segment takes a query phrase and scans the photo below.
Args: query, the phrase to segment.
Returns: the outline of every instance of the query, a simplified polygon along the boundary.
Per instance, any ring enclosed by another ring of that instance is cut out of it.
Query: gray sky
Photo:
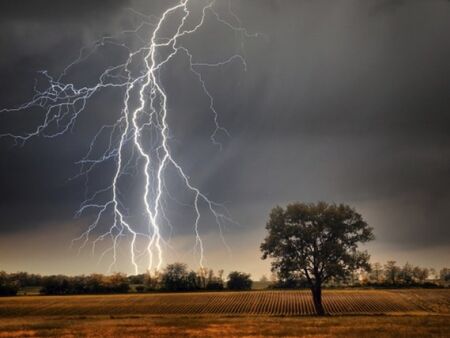
[[[231,255],[219,241],[217,228],[207,216],[200,225],[205,240],[207,264],[215,268],[246,270],[257,277],[269,271],[267,262],[260,261],[259,245],[264,237],[264,226],[271,207],[294,201],[313,202],[319,200],[348,203],[355,207],[375,230],[376,240],[367,247],[375,260],[395,259],[438,268],[448,264],[450,256],[450,132],[450,2],[442,0],[304,1],[253,1],[231,1],[233,10],[250,33],[259,33],[259,37],[241,40],[210,19],[197,36],[186,42],[200,62],[210,62],[239,51],[246,56],[247,70],[238,62],[203,72],[205,80],[214,97],[221,124],[231,136],[219,135],[223,147],[222,151],[209,142],[212,124],[207,101],[186,69],[186,61],[180,56],[166,69],[162,80],[169,94],[169,117],[173,152],[197,186],[215,201],[224,202],[239,225],[228,225],[224,235],[232,250]],[[113,92],[106,92],[93,98],[72,133],[55,140],[36,138],[20,148],[7,139],[0,139],[0,269],[52,273],[105,272],[105,265],[87,251],[69,249],[71,240],[85,230],[90,218],[73,219],[84,193],[84,180],[68,180],[80,169],[74,164],[87,151],[90,139],[102,124],[120,111],[120,98]],[[131,7],[142,13],[160,15],[166,1],[55,2],[57,1],[18,1],[1,3],[0,107],[13,107],[31,98],[37,71],[44,69],[56,75],[76,57],[80,48],[94,40],[135,26],[141,18],[126,8]],[[193,237],[187,211],[180,207],[173,211],[174,227],[173,243],[178,253],[169,251],[167,260],[184,260],[196,267],[191,254]],[[70,76],[77,83],[93,81],[97,73],[124,56],[117,49],[104,47]],[[36,111],[14,114],[0,114],[0,133],[27,131],[38,121]],[[101,184],[113,171],[106,167],[94,176],[93,185]],[[131,185],[128,192],[131,200],[140,193],[139,186]],[[175,179],[168,184],[184,198]],[[125,258],[116,268],[129,272]],[[220,10],[229,2],[217,1]]]

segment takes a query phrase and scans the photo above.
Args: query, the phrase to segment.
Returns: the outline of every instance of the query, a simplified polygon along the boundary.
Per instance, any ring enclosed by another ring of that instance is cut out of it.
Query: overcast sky
[[[229,225],[225,230],[225,238],[231,249],[229,253],[218,238],[218,228],[206,217],[201,224],[208,266],[249,271],[256,277],[269,273],[269,264],[260,260],[259,246],[265,234],[265,222],[272,207],[294,201],[347,203],[355,207],[374,228],[376,240],[367,247],[375,262],[390,259],[439,268],[450,263],[450,2],[443,0],[384,0],[362,1],[253,0],[231,2],[232,7],[249,33],[259,33],[257,37],[241,40],[211,18],[197,36],[187,42],[199,62],[210,62],[240,51],[246,57],[247,68],[238,62],[203,72],[205,80],[214,97],[221,124],[231,136],[219,135],[223,148],[219,149],[210,142],[212,123],[207,101],[186,68],[186,60],[178,57],[166,69],[162,80],[169,95],[169,117],[174,155],[200,189],[215,201],[224,202],[239,225]],[[57,139],[34,138],[23,146],[16,146],[7,138],[0,139],[0,270],[48,273],[69,273],[105,272],[105,265],[87,249],[78,254],[77,247],[70,249],[71,240],[81,234],[89,224],[89,215],[74,220],[74,214],[84,196],[84,180],[70,180],[80,168],[74,163],[86,153],[91,137],[112,115],[120,113],[120,98],[113,92],[106,92],[93,98],[72,132]],[[159,16],[168,1],[39,1],[0,2],[0,107],[14,107],[30,99],[38,70],[45,69],[56,76],[77,56],[81,47],[106,35],[111,35],[136,26],[143,18],[129,9]],[[105,47],[71,73],[71,81],[90,84],[106,65],[117,63],[123,55],[118,49]],[[196,267],[192,255],[192,228],[183,224],[184,213],[174,211],[174,251],[168,252],[167,261],[184,260]],[[0,113],[0,133],[29,131],[37,120],[36,112]],[[112,168],[106,168],[94,177],[94,185],[110,175]],[[129,272],[126,256],[116,269]],[[229,2],[219,0],[218,11]]]

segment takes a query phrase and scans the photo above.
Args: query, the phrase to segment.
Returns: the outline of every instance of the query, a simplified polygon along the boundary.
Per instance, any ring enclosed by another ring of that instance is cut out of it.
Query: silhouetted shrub
[[[252,284],[252,280],[250,278],[250,274],[243,273],[241,272],[233,271],[228,275],[227,288],[231,290],[247,290],[251,289]]]
[[[16,295],[18,291],[18,287],[14,285],[10,284],[2,284],[4,285],[0,285],[0,296],[14,296]]]
[[[206,290],[223,290],[224,288],[223,282],[221,281],[210,281],[212,282],[208,282],[206,286]]]
[[[144,285],[139,285],[135,287],[136,292],[141,293],[143,293],[145,290],[146,289]]]

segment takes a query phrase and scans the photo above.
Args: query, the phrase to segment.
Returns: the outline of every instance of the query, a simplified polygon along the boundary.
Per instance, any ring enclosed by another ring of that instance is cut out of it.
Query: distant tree
[[[0,296],[13,296],[17,294],[19,288],[18,283],[15,283],[5,271],[0,271]]]
[[[207,280],[207,284],[214,281],[215,279],[215,277],[213,269],[209,269],[208,274]]]
[[[222,275],[223,277],[223,270],[219,270],[218,272],[218,276],[215,275],[213,270],[211,268],[208,273],[208,276],[205,288],[207,290],[223,290],[224,287],[223,282]]]
[[[386,281],[391,284],[394,285],[398,284],[400,272],[402,270],[396,265],[396,261],[391,260],[386,263],[384,267],[384,270]]]
[[[206,288],[207,282],[207,276],[209,272],[207,268],[203,267],[202,267],[198,270],[197,274],[198,284],[200,288]]]
[[[400,280],[401,280],[403,284],[409,285],[413,283],[414,281],[414,273],[413,275],[414,268],[411,264],[407,262],[400,270],[399,274]]]
[[[51,276],[47,276],[43,278],[43,284],[41,289],[40,292],[44,294],[54,295],[63,294],[70,294],[69,289],[70,285],[68,276],[58,275],[53,275]]]
[[[422,284],[424,283],[429,276],[429,269],[427,268],[423,268],[416,266],[413,270],[413,276],[416,281]]]
[[[70,293],[73,294],[83,294],[88,293],[86,285],[86,278],[83,274],[82,276],[76,276],[72,278],[71,277],[71,282],[70,289],[71,287]]]
[[[146,273],[144,279],[144,285],[146,290],[149,291],[153,291],[157,290],[161,288],[162,281],[161,280],[162,276],[160,272],[158,271],[153,272],[155,273],[150,272]]]
[[[384,275],[383,277],[384,272],[382,266],[379,262],[377,262],[371,265],[371,270],[369,276],[369,281],[373,283],[382,283]]]
[[[223,284],[223,277],[224,271],[225,270],[222,269],[218,270],[218,277],[217,275],[218,280],[220,280]]]
[[[173,291],[182,291],[188,289],[188,274],[187,265],[183,263],[175,263],[167,265],[162,275],[162,288],[166,290]]]
[[[0,285],[4,284],[9,281],[9,275],[4,271],[0,271]]]
[[[86,293],[90,293],[94,294],[99,293],[105,293],[105,276],[104,276],[100,274],[92,274],[86,277],[85,278],[85,285]]]
[[[10,283],[6,283],[4,284],[0,284],[0,296],[15,296],[17,293],[19,289],[17,285]]]
[[[439,273],[440,280],[444,281],[445,282],[449,282],[450,280],[450,268],[444,268],[440,270],[440,275]]]
[[[146,278],[146,274],[136,274],[138,275],[134,275],[128,276],[128,280],[130,284],[144,284],[145,278]]]
[[[198,278],[197,274],[193,271],[189,271],[186,278],[186,290],[196,290],[200,289],[200,286],[198,282]]]
[[[247,290],[251,289],[253,283],[250,277],[250,274],[243,273],[243,272],[234,271],[229,273],[227,283],[227,288],[231,290]]]
[[[214,290],[219,291],[217,290],[222,290],[224,289],[224,285],[222,280],[214,279],[216,280],[209,281],[207,284],[205,289],[208,290]]]
[[[368,262],[369,256],[366,252],[357,251],[358,244],[368,242],[374,238],[372,230],[358,213],[347,205],[328,204],[323,201],[316,204],[297,203],[288,205],[286,209],[279,207],[273,208],[266,226],[268,234],[261,246],[263,254],[263,259],[270,258],[275,259],[272,263],[272,269],[285,276],[292,274],[297,274],[306,278],[312,293],[316,313],[321,316],[325,313],[322,303],[322,285],[331,279],[344,279],[349,277],[353,271],[360,269],[371,270]]]
[[[360,285],[359,281],[362,274],[362,271],[358,270],[354,270],[349,273],[347,278],[344,279],[345,284],[347,285],[356,286],[360,286]],[[371,269],[370,268],[370,264],[369,263],[369,267],[367,270]],[[363,271],[365,271],[364,269]]]
[[[116,273],[114,274],[113,274],[107,278],[107,291],[113,293],[125,293],[129,291],[130,287],[128,279],[126,275],[121,273]]]

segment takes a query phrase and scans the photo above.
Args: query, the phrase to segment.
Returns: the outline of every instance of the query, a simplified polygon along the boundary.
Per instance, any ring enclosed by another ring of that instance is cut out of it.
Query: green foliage
[[[250,274],[243,273],[243,272],[234,271],[229,273],[227,283],[227,288],[231,290],[250,290],[252,286],[252,281],[250,277]]]
[[[261,246],[263,254],[263,259],[270,258],[274,260],[272,264],[273,269],[279,272],[281,276],[287,278],[293,274],[305,277],[311,282],[325,282],[331,278],[348,278],[353,270],[362,269],[370,270],[368,253],[357,251],[358,244],[368,242],[374,238],[372,230],[357,212],[348,206],[331,204],[320,202],[316,204],[297,203],[288,205],[286,209],[279,207],[273,209],[266,227],[268,234]]]
[[[317,312],[323,315],[323,309],[321,303],[321,285],[332,279],[346,279],[351,278],[354,271],[359,269],[370,270],[368,253],[357,250],[360,243],[368,242],[374,238],[372,230],[358,213],[347,205],[328,204],[323,201],[316,204],[295,203],[289,205],[284,209],[278,206],[273,209],[266,227],[268,234],[261,246],[262,259],[272,258],[272,270],[277,272],[281,279],[288,280],[306,278],[311,288]]]

